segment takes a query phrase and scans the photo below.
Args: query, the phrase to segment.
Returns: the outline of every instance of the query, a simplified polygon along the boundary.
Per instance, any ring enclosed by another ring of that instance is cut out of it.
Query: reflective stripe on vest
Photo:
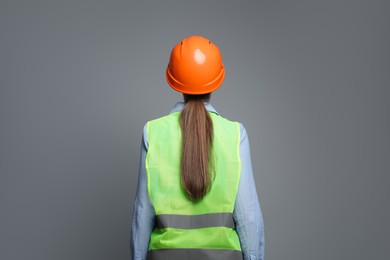
[[[189,229],[209,227],[218,227],[216,226],[234,228],[234,222],[232,213],[209,213],[211,214],[193,215],[183,215],[163,214],[156,216],[156,228],[160,229],[167,228],[172,228]]]
[[[239,154],[240,134],[240,128],[238,122],[233,122],[213,113],[209,113],[213,121],[214,139],[212,154],[213,165],[212,184],[209,192],[199,202],[194,202],[188,199],[181,184],[180,169],[181,147],[181,133],[179,123],[179,111],[148,122],[146,127],[149,145],[145,163],[148,179],[148,192],[156,214],[156,226],[151,235],[149,247],[148,259],[242,259],[239,239],[234,227],[234,223],[232,215],[240,177],[241,163]],[[195,258],[182,258],[184,254]]]
[[[233,260],[242,259],[242,251],[231,250],[205,249],[207,250],[201,249],[161,249],[159,250],[154,250],[148,251],[147,260],[184,260],[182,259],[189,260],[201,260],[205,259],[222,260]]]

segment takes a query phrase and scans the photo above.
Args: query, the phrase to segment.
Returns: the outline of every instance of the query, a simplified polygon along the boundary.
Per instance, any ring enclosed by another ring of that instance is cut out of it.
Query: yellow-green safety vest
[[[213,122],[214,136],[212,154],[214,170],[211,188],[207,194],[199,201],[195,202],[188,198],[181,184],[180,162],[181,158],[181,132],[179,122],[179,111],[148,122],[146,128],[149,144],[145,163],[147,175],[148,192],[156,214],[156,225],[151,235],[149,244],[148,259],[169,259],[173,260],[180,259],[211,259],[231,260],[242,259],[242,253],[239,238],[234,226],[233,211],[240,177],[241,165],[239,150],[240,140],[240,128],[239,123],[230,121],[217,114],[209,112]]]

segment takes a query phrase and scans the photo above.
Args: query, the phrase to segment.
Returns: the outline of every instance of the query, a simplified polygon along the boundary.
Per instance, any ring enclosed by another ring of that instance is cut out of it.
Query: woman
[[[148,122],[144,127],[138,184],[135,202],[130,242],[133,259],[219,259],[223,260],[248,259],[264,259],[264,229],[262,215],[253,177],[248,138],[243,124],[223,118],[209,103],[211,93],[222,84],[225,74],[221,55],[218,47],[202,36],[191,36],[176,44],[172,51],[166,74],[168,84],[175,90],[183,93],[184,102],[178,102],[168,115]]]

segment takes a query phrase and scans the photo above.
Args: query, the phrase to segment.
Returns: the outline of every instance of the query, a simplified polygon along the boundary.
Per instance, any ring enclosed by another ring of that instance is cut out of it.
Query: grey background
[[[126,1],[0,1],[0,259],[129,259],[129,236],[138,169],[142,129],[147,120],[165,115],[182,96],[167,86],[164,73],[172,46],[186,36],[203,34],[220,47],[227,72],[224,85],[212,95],[211,103],[222,115],[245,124],[250,140],[254,172],[265,223],[265,255],[267,260],[378,259],[390,259],[389,164],[390,160],[389,83],[389,1],[175,1],[136,2]]]

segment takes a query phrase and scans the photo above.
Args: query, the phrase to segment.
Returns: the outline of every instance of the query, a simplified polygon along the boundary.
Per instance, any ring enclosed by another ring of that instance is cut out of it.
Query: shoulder
[[[223,130],[227,130],[230,129],[239,132],[241,140],[244,137],[246,137],[247,133],[245,128],[243,124],[240,122],[231,120],[220,115],[214,114],[215,113],[210,113],[211,116],[215,124],[214,126]]]
[[[148,141],[152,135],[158,134],[162,134],[169,129],[171,130],[177,128],[179,124],[178,120],[179,112],[174,112],[164,116],[147,121],[144,125],[143,130],[143,138],[145,147],[147,148],[149,143]]]
[[[152,126],[158,125],[171,124],[176,121],[177,121],[178,118],[180,113],[178,112],[174,112],[169,114],[168,114],[161,117],[150,120],[146,122],[145,127],[148,128]]]

